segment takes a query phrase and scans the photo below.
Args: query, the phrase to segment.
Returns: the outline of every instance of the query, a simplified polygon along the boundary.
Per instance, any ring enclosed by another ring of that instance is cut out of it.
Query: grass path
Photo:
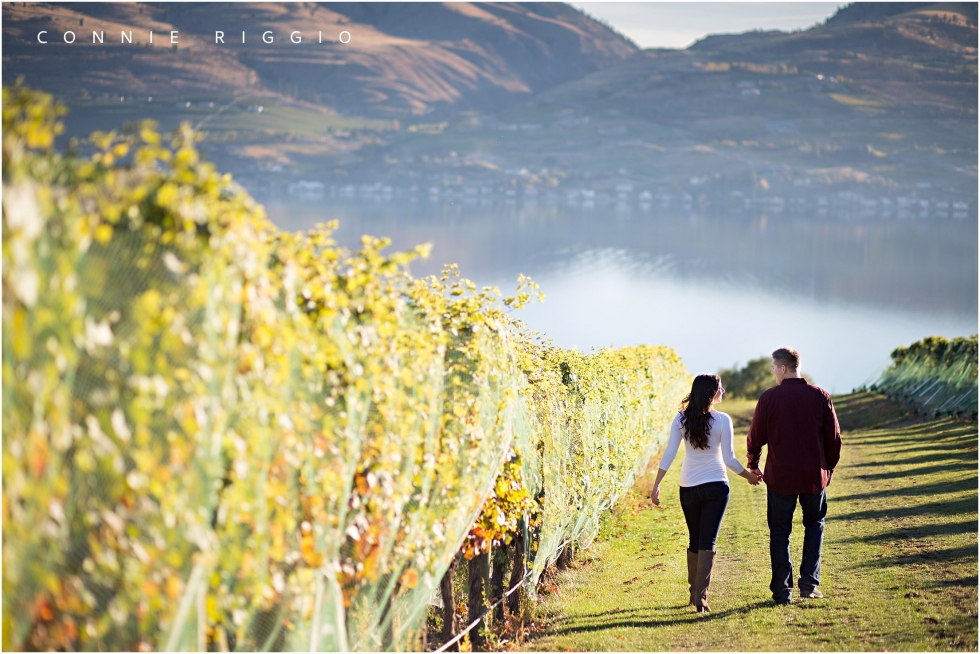
[[[732,497],[719,535],[717,562],[708,598],[714,612],[700,617],[686,603],[686,530],[677,495],[680,461],[675,461],[663,484],[662,508],[656,509],[647,498],[654,475],[647,473],[605,522],[600,541],[568,571],[557,575],[536,611],[536,629],[521,647],[532,650],[728,651],[771,650],[978,650],[977,423],[914,418],[898,405],[871,394],[856,394],[834,399],[844,432],[842,459],[830,488],[822,566],[823,600],[798,600],[787,608],[770,604],[765,486],[752,487],[731,473]],[[745,437],[754,403],[726,402],[722,407],[734,417],[737,455],[745,461]],[[798,508],[791,541],[793,561],[798,571],[803,529]]]

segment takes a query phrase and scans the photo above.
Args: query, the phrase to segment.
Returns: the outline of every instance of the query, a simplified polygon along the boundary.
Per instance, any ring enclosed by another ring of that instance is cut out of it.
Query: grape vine
[[[416,646],[431,600],[458,553],[471,560],[520,541],[516,562],[538,578],[568,540],[585,547],[597,533],[599,516],[630,484],[662,440],[688,376],[681,362],[669,348],[643,346],[586,353],[553,347],[511,314],[535,298],[535,283],[522,277],[513,296],[472,284],[451,266],[440,276],[414,280],[405,265],[428,250],[384,254],[388,241],[365,236],[357,252],[336,246],[329,223],[302,234],[278,231],[248,194],[198,155],[196,134],[186,125],[164,137],[150,121],[90,137],[93,154],[53,149],[64,110],[50,96],[18,85],[3,88],[3,645],[5,649],[222,650],[393,650]]]

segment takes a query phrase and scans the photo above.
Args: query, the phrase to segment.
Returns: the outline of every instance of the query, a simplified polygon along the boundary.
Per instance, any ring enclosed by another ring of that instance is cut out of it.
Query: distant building
[[[291,195],[306,199],[319,199],[324,197],[325,191],[325,186],[322,182],[314,181],[301,180],[288,185],[287,192]]]

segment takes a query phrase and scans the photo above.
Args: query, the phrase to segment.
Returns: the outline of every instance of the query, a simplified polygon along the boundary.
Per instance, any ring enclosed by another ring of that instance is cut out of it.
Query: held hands
[[[755,486],[760,484],[763,480],[763,474],[758,469],[746,468],[740,475],[751,485]]]

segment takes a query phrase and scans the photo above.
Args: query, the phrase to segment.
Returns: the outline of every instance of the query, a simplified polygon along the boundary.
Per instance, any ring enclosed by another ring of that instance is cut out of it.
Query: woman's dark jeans
[[[700,550],[714,550],[721,523],[729,500],[730,488],[726,482],[716,481],[689,487],[680,487],[680,501],[689,532],[689,550],[693,552]]]
[[[801,594],[806,595],[820,584],[820,563],[825,519],[827,512],[826,488],[818,494],[782,495],[768,488],[768,524],[770,532],[770,552],[772,569],[771,592],[777,602],[789,600],[793,584],[793,569],[790,556],[790,537],[796,503],[801,505],[804,531],[802,558],[798,584]]]

